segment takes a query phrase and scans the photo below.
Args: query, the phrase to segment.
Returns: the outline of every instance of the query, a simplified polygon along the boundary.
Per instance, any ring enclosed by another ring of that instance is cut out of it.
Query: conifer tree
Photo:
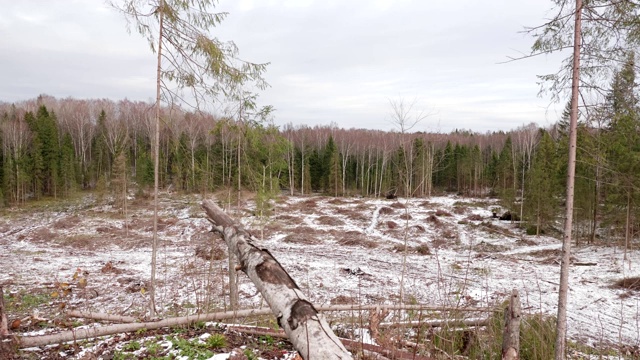
[[[616,204],[618,209],[624,210],[624,234],[625,244],[624,259],[627,260],[627,250],[632,234],[632,226],[638,194],[636,190],[640,184],[640,135],[638,131],[640,127],[640,120],[638,110],[638,100],[635,93],[635,56],[630,52],[627,60],[618,73],[615,74],[609,99],[611,105],[612,117],[606,136],[608,147],[608,161],[609,167],[612,171],[610,184],[614,185],[608,189],[609,202]]]
[[[548,131],[541,130],[541,139],[533,158],[531,166],[526,177],[528,191],[524,201],[526,205],[524,208],[527,221],[535,228],[535,234],[540,235],[548,226],[553,225],[557,214],[558,203],[555,199],[558,194],[559,183],[556,176],[558,167],[556,146]]]

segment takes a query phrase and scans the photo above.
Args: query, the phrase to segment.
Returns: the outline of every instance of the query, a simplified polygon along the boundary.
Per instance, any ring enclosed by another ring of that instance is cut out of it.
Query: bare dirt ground
[[[275,201],[273,213],[266,219],[258,218],[249,199],[231,214],[244,224],[281,263],[314,304],[391,304],[406,303],[453,307],[498,308],[514,287],[520,292],[523,310],[529,314],[555,315],[559,274],[560,242],[557,238],[528,236],[513,223],[492,218],[492,210],[499,207],[492,200],[445,197],[391,201],[380,199],[282,196]],[[13,329],[20,335],[35,335],[54,332],[73,326],[90,326],[90,321],[65,317],[66,310],[92,311],[143,318],[147,313],[152,234],[151,199],[130,197],[126,216],[110,204],[101,204],[91,195],[80,195],[72,200],[39,202],[2,210],[0,221],[0,284],[4,283],[5,301],[8,305],[10,320],[27,319]],[[157,304],[161,318],[228,309],[227,252],[221,239],[212,233],[200,207],[201,197],[163,194],[160,208]],[[640,302],[634,280],[640,275],[639,250],[631,250],[625,262],[618,247],[598,245],[574,248],[568,310],[569,338],[591,349],[616,350],[634,358],[640,343]],[[24,358],[107,358],[122,341],[110,337],[92,345],[93,352],[75,347],[53,347],[22,352]],[[266,305],[246,276],[241,274],[239,288],[241,308],[256,308]],[[283,343],[275,354],[258,354],[262,358],[287,358],[287,345]],[[218,352],[221,359],[241,343],[231,340]],[[189,329],[194,337],[206,334],[207,329]],[[404,274],[403,267],[405,241],[408,251]],[[270,319],[254,325],[270,325]]]

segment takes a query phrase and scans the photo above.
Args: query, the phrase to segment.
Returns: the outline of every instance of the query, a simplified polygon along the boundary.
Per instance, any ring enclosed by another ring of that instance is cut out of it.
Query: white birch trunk
[[[240,269],[248,275],[269,305],[276,318],[279,325],[284,329],[295,349],[299,352],[303,359],[309,360],[334,359],[353,359],[351,355],[333,332],[324,318],[306,298],[294,281],[272,255],[268,251],[257,246],[252,235],[238,225],[212,201],[206,199],[202,205],[214,226],[214,230],[221,233],[230,249],[235,253]]]

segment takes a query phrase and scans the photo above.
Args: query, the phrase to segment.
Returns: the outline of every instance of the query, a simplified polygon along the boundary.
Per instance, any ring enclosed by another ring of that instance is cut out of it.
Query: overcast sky
[[[332,122],[346,128],[392,129],[390,100],[416,101],[415,109],[432,114],[413,130],[449,132],[457,128],[478,131],[509,130],[532,121],[544,126],[555,122],[563,105],[550,105],[550,99],[538,97],[537,75],[557,71],[561,56],[541,57],[503,64],[509,57],[529,52],[533,39],[521,33],[525,26],[540,25],[549,14],[552,2],[545,0],[465,0],[461,1],[439,0],[221,0],[215,10],[229,12],[229,17],[212,33],[222,40],[233,40],[240,48],[240,57],[251,62],[270,62],[265,78],[272,87],[260,94],[259,103],[274,105],[276,124],[328,125]],[[136,33],[128,34],[123,17],[100,0],[22,0],[4,2],[0,18],[0,101],[12,102],[33,98],[42,93],[59,97],[151,100],[155,93],[155,58],[145,41]]]

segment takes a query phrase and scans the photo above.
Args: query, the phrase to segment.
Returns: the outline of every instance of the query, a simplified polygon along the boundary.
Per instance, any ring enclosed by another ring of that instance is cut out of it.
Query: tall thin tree
[[[138,33],[146,38],[152,50],[157,54],[156,77],[155,129],[153,145],[154,151],[154,217],[149,309],[151,314],[155,314],[157,242],[158,244],[157,227],[159,172],[160,110],[163,103],[168,105],[181,104],[200,109],[205,106],[206,101],[210,101],[243,83],[254,82],[258,88],[265,88],[267,84],[262,77],[267,65],[252,63],[239,59],[237,46],[232,42],[223,42],[210,35],[210,29],[220,24],[228,14],[210,12],[217,2],[213,0],[125,0],[123,4],[110,3],[125,16],[129,27],[133,26]]]

